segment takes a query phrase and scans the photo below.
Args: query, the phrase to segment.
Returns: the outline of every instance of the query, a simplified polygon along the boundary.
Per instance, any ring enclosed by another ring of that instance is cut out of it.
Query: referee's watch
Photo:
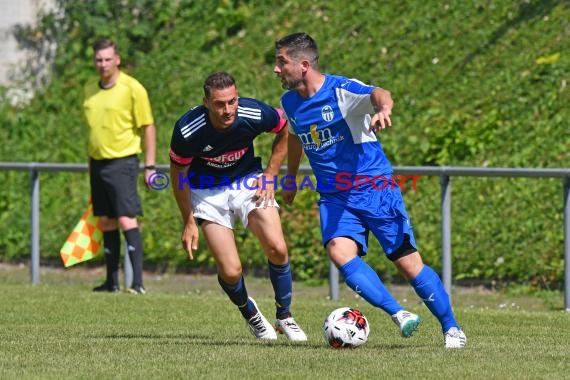
[[[147,170],[155,170],[156,168],[156,166],[154,165],[148,165],[144,166],[144,169]]]

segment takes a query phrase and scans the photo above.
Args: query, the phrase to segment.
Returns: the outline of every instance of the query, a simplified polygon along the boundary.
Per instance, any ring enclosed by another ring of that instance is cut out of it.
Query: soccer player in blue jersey
[[[417,250],[413,232],[400,191],[393,179],[393,170],[375,134],[391,125],[392,98],[389,92],[379,87],[371,86],[354,79],[321,73],[318,67],[319,53],[315,41],[307,33],[295,33],[276,41],[276,63],[274,71],[287,91],[281,98],[282,107],[289,121],[288,156],[287,176],[295,177],[304,151],[316,177],[323,186],[318,186],[322,239],[331,260],[339,269],[347,285],[371,304],[387,312],[399,327],[403,336],[408,338],[418,328],[422,318],[405,310],[388,291],[377,274],[361,257],[366,254],[368,237],[370,231],[377,238],[388,257],[409,282],[441,324],[445,348],[463,348],[466,343],[466,336],[455,320],[449,298],[438,275],[423,261]],[[289,183],[284,186],[283,195],[285,201],[291,204],[296,194],[295,184]],[[352,186],[346,186],[349,179]]]
[[[234,78],[225,72],[212,73],[205,81],[203,104],[190,109],[175,124],[170,145],[171,177],[175,198],[182,216],[184,226],[181,239],[189,258],[193,260],[193,251],[198,248],[199,226],[217,264],[219,284],[244,317],[252,334],[259,339],[272,340],[277,339],[276,331],[285,334],[291,341],[307,341],[306,335],[293,318],[290,311],[292,296],[292,279],[287,248],[275,199],[275,178],[286,155],[288,131],[282,112],[256,99],[238,97],[238,90]],[[275,328],[268,322],[246,290],[242,269],[233,231],[237,219],[259,239],[268,261],[270,279],[275,293],[276,311]],[[255,156],[253,142],[256,137],[265,132],[276,133],[271,156],[265,170],[262,170],[261,159]]]

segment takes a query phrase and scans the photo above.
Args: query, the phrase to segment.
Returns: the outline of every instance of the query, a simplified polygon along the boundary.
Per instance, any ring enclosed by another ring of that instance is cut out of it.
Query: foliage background
[[[257,97],[277,106],[282,89],[273,74],[274,40],[294,31],[307,31],[319,42],[322,70],[341,74],[390,89],[396,102],[392,128],[380,136],[384,149],[395,166],[438,165],[503,167],[569,167],[570,153],[568,72],[570,68],[570,6],[563,0],[421,2],[412,0],[383,2],[355,1],[231,1],[57,0],[59,11],[40,15],[38,27],[21,26],[14,30],[22,47],[42,57],[57,42],[50,78],[27,104],[12,105],[2,88],[0,107],[0,161],[86,163],[86,135],[81,113],[82,85],[93,73],[91,43],[99,36],[110,36],[120,43],[124,70],[138,78],[149,91],[158,130],[158,163],[166,164],[172,124],[189,107],[202,101],[201,83],[208,73],[223,69],[236,75],[242,96]],[[455,279],[522,282],[553,287],[560,285],[563,278],[562,190],[558,180],[453,178],[452,244]],[[180,224],[177,208],[169,191],[145,191],[140,187],[146,214],[142,221],[147,267],[162,270],[210,270],[214,265],[203,243],[193,263],[189,262],[179,247]],[[74,173],[44,173],[41,178],[41,255],[43,262],[59,265],[58,250],[89,199],[87,176]],[[323,281],[329,269],[320,240],[315,193],[303,192],[294,206],[281,209],[296,279],[311,282]],[[2,187],[0,194],[0,261],[24,261],[29,257],[29,178],[21,172],[0,172]],[[438,178],[422,178],[416,191],[406,191],[405,198],[424,260],[440,270],[440,195]],[[265,263],[259,246],[250,234],[239,228],[236,232],[246,270],[263,272]],[[366,258],[388,281],[401,280],[376,243]],[[268,135],[258,141],[257,152],[267,158],[272,137]],[[24,65],[22,82],[38,81],[34,65]],[[86,265],[101,265],[99,259]]]

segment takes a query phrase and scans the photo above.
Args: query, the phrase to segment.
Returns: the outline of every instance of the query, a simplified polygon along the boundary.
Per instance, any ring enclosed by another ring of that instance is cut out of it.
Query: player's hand
[[[292,189],[283,189],[282,192],[282,196],[285,203],[291,205],[293,202],[296,196],[297,190],[296,188]]]
[[[270,205],[273,205],[275,202],[275,187],[277,179],[275,176],[265,175],[267,174],[262,174],[253,184],[253,188],[257,187],[256,193],[254,197],[256,206],[266,208]]]
[[[297,188],[296,177],[291,175],[288,175],[284,177],[284,181],[282,185],[283,190],[282,191],[282,195],[283,199],[286,204],[292,204],[296,195],[297,191]]]
[[[198,244],[199,232],[197,224],[194,222],[190,222],[185,225],[182,233],[181,240],[183,248],[187,253],[190,260],[193,260],[193,251],[198,250]]]
[[[383,130],[388,127],[392,125],[390,117],[391,113],[391,108],[385,105],[373,115],[371,120],[370,127],[370,131],[374,133]]]
[[[149,180],[154,178],[156,171],[155,169],[146,169],[144,170],[145,186],[148,188],[152,189],[150,185]]]

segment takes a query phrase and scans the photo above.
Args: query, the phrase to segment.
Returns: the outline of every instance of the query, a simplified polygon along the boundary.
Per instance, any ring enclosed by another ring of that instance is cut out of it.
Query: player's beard
[[[282,88],[286,90],[295,90],[299,88],[302,83],[302,81],[300,78],[299,80],[295,80],[287,78],[282,78]]]

